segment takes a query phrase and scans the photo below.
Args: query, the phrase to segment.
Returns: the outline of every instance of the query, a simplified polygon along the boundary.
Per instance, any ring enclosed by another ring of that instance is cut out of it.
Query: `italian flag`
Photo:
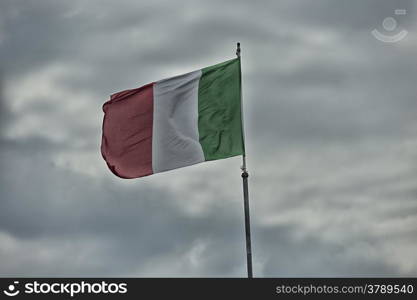
[[[221,159],[244,154],[244,145],[242,127],[241,102],[241,80],[240,57],[228,61],[185,74],[151,83],[135,89],[127,90],[114,94],[103,106],[104,116],[101,152],[110,170],[116,175],[123,178],[136,178],[191,165],[206,161]]]

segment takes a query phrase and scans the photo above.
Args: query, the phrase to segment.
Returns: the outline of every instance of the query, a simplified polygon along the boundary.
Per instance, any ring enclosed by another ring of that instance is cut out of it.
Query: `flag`
[[[221,159],[244,154],[244,146],[242,128],[241,103],[241,80],[240,57],[192,72],[151,83],[135,89],[127,90],[114,94],[103,106],[104,113],[101,152],[110,170],[116,175],[123,178],[136,178],[191,165],[206,161]]]

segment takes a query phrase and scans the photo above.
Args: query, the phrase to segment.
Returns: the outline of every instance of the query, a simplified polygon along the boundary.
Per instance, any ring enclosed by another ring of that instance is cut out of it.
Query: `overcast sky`
[[[206,163],[134,180],[116,178],[108,169],[100,154],[102,106],[112,93],[211,65],[234,57],[236,41],[242,42],[243,94],[248,160],[254,265],[254,276],[417,276],[417,105],[416,92],[417,64],[417,26],[416,1],[357,0],[347,1],[322,0],[238,1],[106,1],[0,0],[0,276],[81,276],[246,277],[243,205],[239,157]],[[373,28],[390,37],[406,29],[409,35],[396,43],[382,43],[371,34]],[[391,33],[382,26],[385,17],[394,17],[398,24]],[[406,9],[406,15],[395,15],[395,9]]]

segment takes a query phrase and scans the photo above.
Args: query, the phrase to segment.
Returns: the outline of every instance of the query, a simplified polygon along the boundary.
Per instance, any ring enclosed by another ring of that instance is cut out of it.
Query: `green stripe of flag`
[[[219,64],[202,69],[202,75],[199,82],[198,101],[198,122],[199,140],[205,156],[205,160],[215,160],[243,154],[244,150],[241,116],[241,91],[240,58],[236,58]]]

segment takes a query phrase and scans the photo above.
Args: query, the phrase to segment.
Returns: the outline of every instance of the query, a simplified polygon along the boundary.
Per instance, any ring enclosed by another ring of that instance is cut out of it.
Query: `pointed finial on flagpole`
[[[241,51],[240,46],[240,42],[237,42],[237,46],[236,53],[237,57],[240,57],[240,53]]]

